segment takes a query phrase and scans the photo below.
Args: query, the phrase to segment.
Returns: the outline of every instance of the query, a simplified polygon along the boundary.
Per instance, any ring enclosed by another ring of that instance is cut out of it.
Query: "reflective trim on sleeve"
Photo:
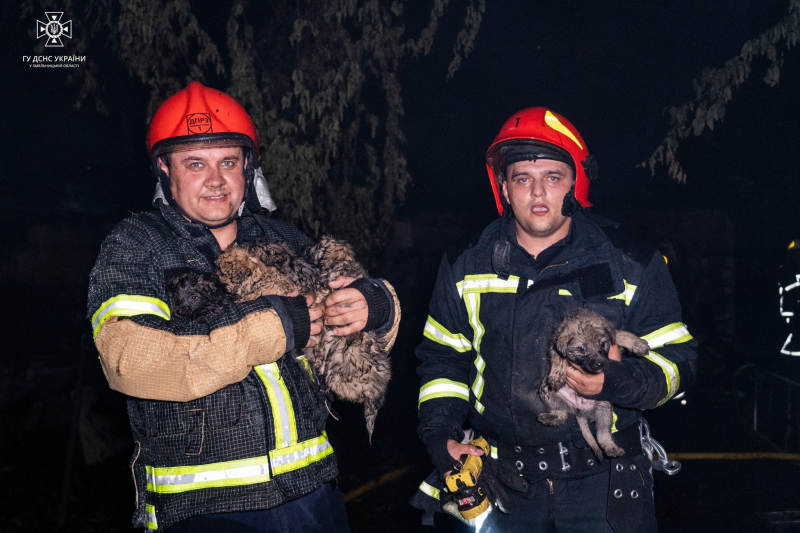
[[[464,280],[457,282],[456,285],[460,298],[469,293],[487,293],[491,292],[502,293],[516,293],[519,282],[519,276],[511,276],[506,280],[501,279],[495,274],[479,274],[477,275],[469,275],[465,276]]]
[[[613,411],[613,407],[612,409],[612,420],[611,433],[616,433],[618,430],[616,426],[616,421],[617,423],[618,418],[617,414]]]
[[[468,339],[463,335],[456,333],[452,333],[445,328],[438,322],[430,316],[429,316],[425,325],[423,335],[427,338],[433,341],[451,348],[459,352],[468,352],[472,347]]]
[[[425,401],[437,398],[455,397],[469,402],[469,389],[467,384],[446,379],[440,378],[428,382],[421,386],[419,396],[418,405]]]
[[[663,372],[666,378],[667,394],[657,405],[661,405],[670,399],[679,390],[680,384],[680,378],[678,369],[675,363],[665,358],[656,352],[651,351],[644,357],[648,360],[659,366]]]
[[[563,296],[572,296],[572,293],[569,291],[565,289],[559,289],[558,294],[558,295]]]
[[[160,317],[166,320],[170,320],[171,316],[169,306],[161,300],[157,298],[135,295],[120,294],[104,302],[92,316],[93,337],[96,337],[102,325],[105,321],[113,316],[134,316],[142,314],[152,314]]]
[[[419,485],[419,490],[425,494],[435,499],[440,500],[440,490],[432,486],[425,481],[424,481]]]
[[[157,530],[158,528],[155,511],[154,505],[146,504],[146,512],[148,521],[147,524],[147,528],[150,530]]]
[[[273,475],[278,475],[299,469],[319,460],[333,453],[333,449],[328,440],[325,431],[321,436],[288,447],[270,451],[270,463],[272,467]]]
[[[147,491],[163,494],[171,494],[206,488],[217,487],[240,486],[270,481],[269,460],[267,456],[194,466],[170,467],[156,467],[146,466],[147,480]]]
[[[617,299],[624,300],[626,305],[630,305],[635,293],[637,286],[629,284],[626,280],[623,279],[623,282],[625,290],[621,293],[614,296],[608,297],[608,299]]]
[[[498,451],[497,447],[494,446],[490,446],[490,457],[494,459],[498,459]]]
[[[266,389],[274,421],[276,441],[276,448],[284,448],[296,444],[298,439],[295,415],[288,390],[278,368],[277,363],[274,362],[253,367]]]
[[[641,337],[643,339],[647,341],[651,349],[655,349],[668,344],[675,344],[687,342],[693,338],[684,324],[679,322],[668,325]]]

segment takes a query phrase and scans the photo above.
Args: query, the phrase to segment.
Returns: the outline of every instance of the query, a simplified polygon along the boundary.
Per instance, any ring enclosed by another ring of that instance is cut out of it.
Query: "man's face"
[[[241,147],[202,148],[172,153],[169,168],[160,160],[161,168],[170,176],[170,189],[175,202],[190,218],[210,226],[222,223],[231,218],[238,210],[243,200],[245,185],[243,151]]]
[[[563,239],[569,227],[569,217],[562,216],[561,211],[564,197],[570,190],[574,182],[574,174],[570,166],[563,162],[546,159],[540,159],[533,161],[521,161],[510,165],[507,169],[507,178],[503,183],[503,195],[510,204],[515,217],[518,230],[522,230],[527,237],[534,240],[556,236]]]

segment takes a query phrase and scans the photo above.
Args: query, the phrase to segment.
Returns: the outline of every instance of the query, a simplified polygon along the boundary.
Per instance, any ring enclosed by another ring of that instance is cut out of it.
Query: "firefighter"
[[[416,350],[420,360],[419,433],[441,478],[454,468],[454,461],[465,455],[484,455],[478,448],[462,443],[467,425],[491,444],[485,467],[506,486],[505,512],[493,511],[483,518],[480,532],[569,531],[633,533],[656,531],[650,461],[643,453],[640,432],[641,410],[659,406],[694,383],[696,370],[696,343],[682,322],[680,305],[663,256],[654,249],[627,244],[610,222],[582,211],[589,206],[589,186],[597,167],[581,136],[569,121],[549,109],[535,106],[512,115],[487,151],[487,168],[500,218],[487,227],[475,245],[442,259],[422,342]],[[651,351],[643,358],[628,357],[615,347],[604,373],[587,374],[572,366],[568,371],[568,385],[581,396],[613,403],[615,440],[626,452],[622,458],[598,460],[585,442],[574,417],[561,427],[545,426],[536,420],[544,409],[538,390],[547,369],[547,354],[551,333],[569,310],[584,306],[610,319],[618,329],[628,330],[648,341]],[[443,496],[431,482],[420,487],[431,498]]]
[[[90,278],[88,307],[100,360],[110,387],[128,396],[128,411],[135,443],[131,465],[136,494],[135,526],[150,531],[347,532],[348,528],[342,495],[336,487],[337,465],[325,431],[328,410],[300,348],[310,346],[325,322],[337,336],[361,330],[375,330],[393,343],[400,315],[393,289],[383,280],[356,281],[342,277],[330,283],[335,290],[323,304],[313,305],[311,295],[270,296],[227,306],[220,312],[193,323],[172,318],[165,282],[173,272],[189,269],[211,272],[216,256],[232,243],[246,243],[257,239],[282,242],[299,251],[312,242],[294,226],[260,214],[262,207],[275,209],[260,164],[257,130],[243,107],[226,94],[194,82],[165,101],[154,116],[147,135],[147,147],[157,184],[153,210],[123,220],[105,240]]]

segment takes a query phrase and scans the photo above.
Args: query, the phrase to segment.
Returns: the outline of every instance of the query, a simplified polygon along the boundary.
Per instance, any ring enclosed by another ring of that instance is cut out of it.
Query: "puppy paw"
[[[546,425],[555,426],[559,426],[563,424],[566,420],[567,416],[566,412],[562,411],[555,411],[548,413],[543,413],[539,414],[537,418],[539,422]]]
[[[625,451],[621,447],[614,445],[607,445],[603,446],[603,450],[606,456],[611,457],[620,457],[625,455]]]
[[[649,352],[650,348],[648,343],[644,339],[638,338],[634,342],[631,350],[635,355],[640,356],[644,356]]]

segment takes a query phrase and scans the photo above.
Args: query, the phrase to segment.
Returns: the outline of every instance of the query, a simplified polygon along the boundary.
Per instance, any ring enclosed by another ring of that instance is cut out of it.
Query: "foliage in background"
[[[433,0],[426,25],[415,38],[406,32],[404,11],[411,2],[378,0],[274,0],[270,2],[230,1],[226,20],[201,23],[203,10],[190,0],[128,0],[119,4],[108,0],[65,1],[27,0],[22,7],[22,20],[32,20],[44,10],[64,10],[65,17],[73,20],[76,44],[70,52],[79,56],[98,46],[111,46],[124,68],[150,91],[148,118],[165,98],[195,80],[223,89],[246,107],[259,130],[263,169],[279,209],[279,216],[295,223],[314,237],[327,232],[354,243],[362,257],[369,257],[386,242],[396,205],[402,201],[410,180],[403,148],[405,140],[400,120],[404,113],[398,69],[404,59],[428,54],[450,0]],[[467,0],[466,17],[458,34],[447,76],[452,77],[472,48],[485,10],[485,0]],[[107,112],[101,98],[102,78],[88,53],[87,64],[73,79],[79,87],[77,105],[92,97],[99,112]]]
[[[638,166],[648,168],[653,176],[657,165],[665,165],[670,177],[680,182],[685,182],[686,174],[676,156],[680,142],[691,134],[698,136],[707,128],[713,131],[715,122],[724,120],[726,106],[733,96],[733,91],[750,77],[752,60],[761,57],[766,57],[770,63],[763,78],[768,85],[773,86],[778,84],[785,51],[800,42],[800,0],[790,0],[790,5],[786,14],[777,24],[757,37],[744,43],[739,54],[726,61],[721,68],[705,68],[700,78],[694,80],[695,99],[669,108],[671,126],[660,146],[643,162]]]

